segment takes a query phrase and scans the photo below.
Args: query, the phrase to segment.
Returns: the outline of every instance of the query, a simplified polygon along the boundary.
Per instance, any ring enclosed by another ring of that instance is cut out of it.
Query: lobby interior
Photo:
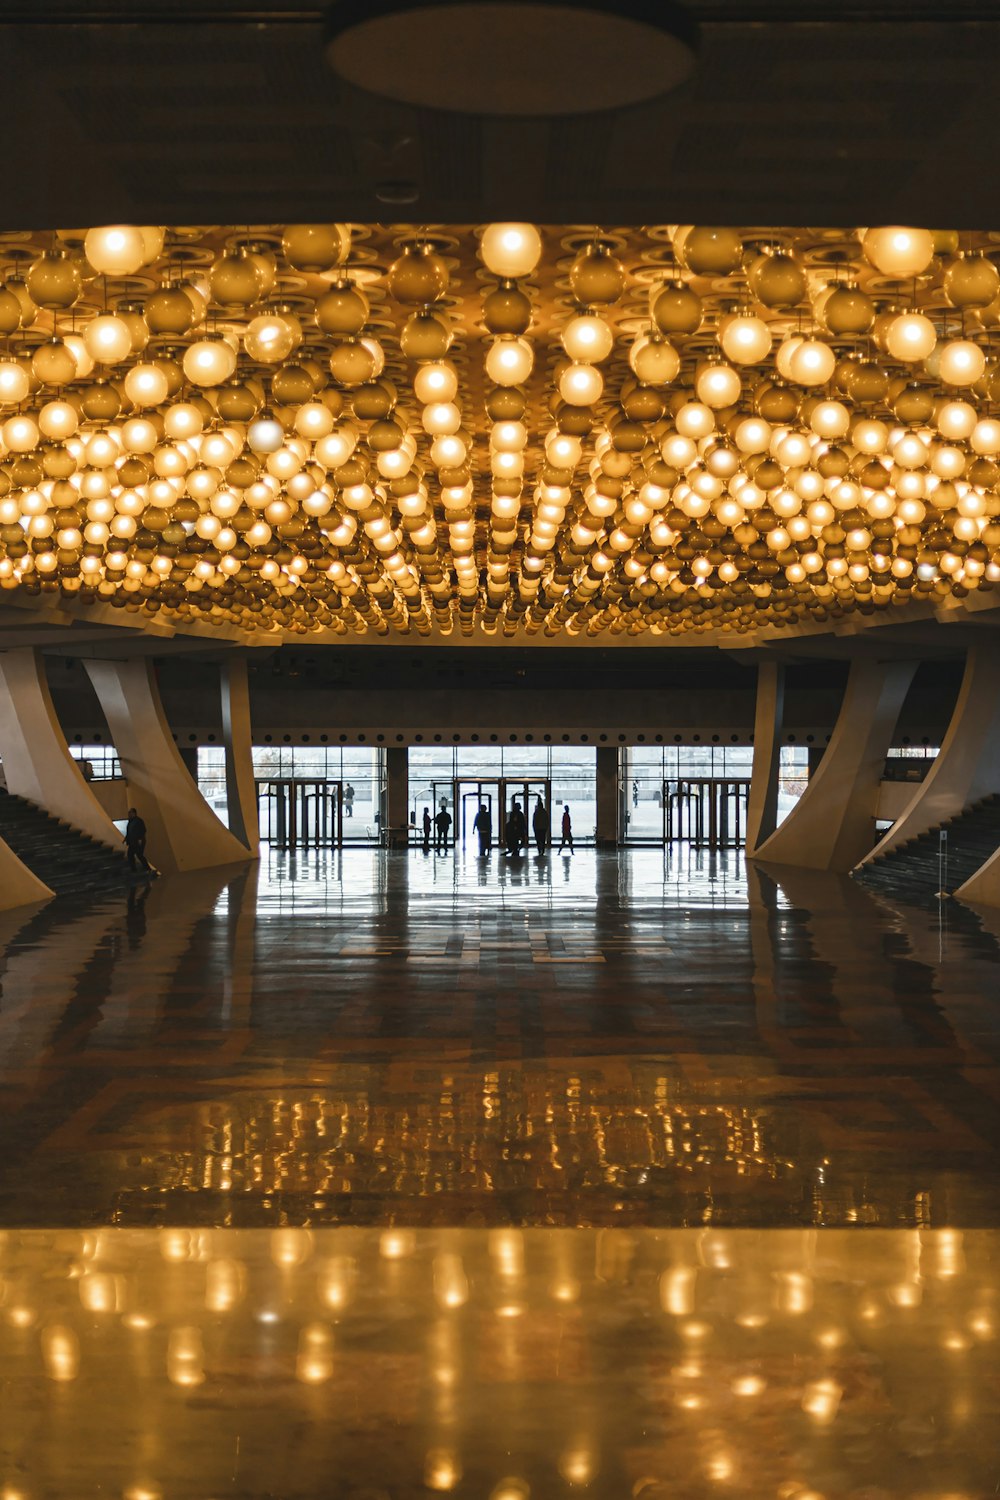
[[[996,1493],[1000,1384],[1000,240],[983,193],[1000,143],[994,100],[1000,14],[991,4],[512,4],[290,6],[165,0],[139,24],[125,0],[69,1],[0,15],[11,118],[29,118],[0,226],[0,1500],[408,1500],[439,1493],[472,1500],[976,1500]],[[149,872],[123,841],[131,807],[144,823]]]

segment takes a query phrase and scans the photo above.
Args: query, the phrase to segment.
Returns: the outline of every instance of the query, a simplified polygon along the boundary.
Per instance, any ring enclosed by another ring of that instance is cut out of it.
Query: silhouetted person
[[[150,867],[145,854],[147,832],[145,824],[134,807],[129,809],[126,828],[123,836],[130,868],[134,870],[137,866],[149,872]]]
[[[571,815],[569,805],[564,803],[561,824],[561,840],[558,852],[562,853],[568,844],[569,852],[574,852]]]
[[[436,833],[435,846],[436,852],[445,852],[447,848],[449,831],[452,823],[452,818],[443,799],[434,821]]]
[[[478,835],[480,856],[484,856],[490,853],[492,838],[492,818],[487,804],[481,804],[473,825],[474,829]]]
[[[432,820],[428,808],[424,807],[422,817],[423,851],[426,854],[430,849],[430,845],[432,829]]]
[[[352,784],[348,783],[345,789],[344,797],[346,816],[353,819],[353,807],[356,793]]]
[[[548,810],[540,794],[537,799],[532,818],[532,829],[539,856],[543,853],[547,845],[549,837],[550,823]]]
[[[516,798],[512,803],[506,826],[506,839],[507,851],[509,855],[520,855],[527,838],[527,825],[519,803]]]
[[[637,781],[633,781],[632,786],[632,800],[633,808],[637,808],[639,799],[639,789]]]

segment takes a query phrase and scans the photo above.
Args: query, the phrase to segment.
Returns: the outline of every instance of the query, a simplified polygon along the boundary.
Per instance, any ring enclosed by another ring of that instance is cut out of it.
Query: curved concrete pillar
[[[858,659],[852,663],[842,706],[828,747],[799,802],[779,828],[754,851],[753,858],[772,863],[839,872],[847,872],[871,849],[878,791],[893,730],[915,669],[915,663],[889,663]]]
[[[27,647],[0,653],[0,758],[3,762],[8,790],[38,805],[51,815],[120,851],[121,836],[95,796],[70,753],[54,709],[41,656],[34,648]]]
[[[54,892],[30,871],[4,841],[0,840],[0,912],[45,901],[53,897]]]
[[[251,859],[246,847],[224,827],[199,792],[173,741],[155,682],[152,663],[145,659],[122,661],[87,660],[85,665],[98,695],[134,802],[148,829],[148,857],[161,871],[172,873]]]
[[[750,856],[777,828],[778,789],[780,766],[780,742],[783,719],[784,691],[784,667],[776,662],[761,662],[758,666],[753,762],[747,812],[746,850]]]
[[[998,849],[974,875],[960,886],[954,893],[963,900],[976,904],[993,907],[1000,907],[1000,849]]]
[[[222,717],[225,752],[227,800],[230,831],[245,844],[253,856],[259,853],[259,816],[252,756],[252,735],[247,664],[244,658],[235,658],[224,663],[221,670]]]
[[[916,789],[900,817],[875,848],[862,860],[863,864],[961,813],[968,805],[1000,791],[1000,655],[992,648],[981,646],[970,649],[955,708],[939,754],[925,780]]]

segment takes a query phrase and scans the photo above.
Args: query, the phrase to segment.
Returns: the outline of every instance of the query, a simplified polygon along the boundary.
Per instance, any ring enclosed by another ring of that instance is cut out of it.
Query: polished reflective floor
[[[743,1496],[781,1500],[970,1500],[995,1493],[999,1374],[996,1237],[980,1231],[454,1230],[288,1229],[269,1231],[108,1230],[11,1233],[2,1248],[0,1463],[5,1496],[112,1496],[130,1500],[201,1500],[218,1496],[400,1500],[437,1493],[505,1500],[584,1494],[605,1500]]]
[[[893,906],[845,879],[747,867],[741,857],[647,850],[506,859],[357,850],[296,856],[160,881],[100,904],[60,902],[0,919],[0,1500],[111,1495],[128,1500],[220,1500],[220,1496],[386,1500],[437,1492],[499,1500],[574,1494],[659,1500],[720,1494],[792,1500],[966,1500],[995,1493],[1000,1366],[994,1332],[1000,1317],[1000,918],[951,903],[939,911]]]

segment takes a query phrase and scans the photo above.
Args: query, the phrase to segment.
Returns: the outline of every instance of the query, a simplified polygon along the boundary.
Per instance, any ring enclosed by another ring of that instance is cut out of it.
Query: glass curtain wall
[[[551,826],[558,829],[564,803],[570,806],[575,838],[581,843],[593,842],[596,818],[596,749],[582,746],[497,746],[461,745],[457,746],[411,746],[409,750],[409,803],[411,819],[420,828],[425,807],[433,819],[443,803],[452,821],[449,839],[461,843],[469,834],[467,813],[478,797],[490,805],[495,837],[499,826],[500,782],[506,782],[508,795],[524,801],[524,785],[531,800],[546,781],[549,785]],[[525,809],[530,826],[533,799]]]
[[[384,782],[384,753],[380,748],[284,745],[280,746],[254,746],[252,754],[256,782],[304,782],[340,785],[343,839],[344,843],[376,843],[379,839]],[[198,747],[198,786],[223,823],[227,821],[224,747]],[[262,837],[268,837],[266,806],[261,805]]]
[[[753,747],[749,745],[698,745],[629,746],[623,750],[620,765],[620,822],[626,843],[661,843],[667,836],[663,802],[664,784],[683,780],[692,781],[715,780],[748,781],[752,775]],[[785,745],[780,751],[778,823],[787,816],[803,791],[808,779],[808,747]]]

